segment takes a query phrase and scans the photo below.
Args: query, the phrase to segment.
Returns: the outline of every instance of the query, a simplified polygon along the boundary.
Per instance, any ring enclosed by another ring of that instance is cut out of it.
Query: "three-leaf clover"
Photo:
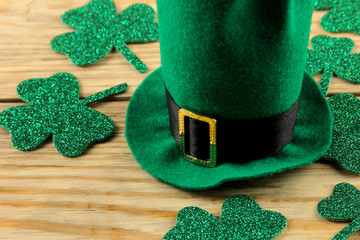
[[[360,230],[360,191],[352,185],[348,183],[341,183],[336,185],[334,190],[331,196],[319,202],[317,209],[320,216],[333,221],[353,221],[333,237],[333,240],[344,240],[348,238],[355,233]]]
[[[52,49],[59,52],[67,55],[74,64],[79,65],[86,65],[94,63],[105,57],[114,47],[140,72],[146,72],[147,68],[145,64],[127,47],[126,43],[145,42],[154,41],[158,39],[158,26],[155,17],[154,11],[150,6],[142,4],[136,4],[129,7],[119,14],[117,14],[115,6],[112,0],[93,0],[85,6],[81,8],[70,10],[63,15],[62,21],[69,26],[78,30],[78,31],[60,35],[54,38],[51,43]]]
[[[79,83],[75,76],[67,73],[59,73],[47,79],[33,79],[27,80],[19,84],[17,90],[19,97],[31,105],[14,107],[4,110],[0,115],[0,125],[10,132],[13,145],[17,149],[25,151],[31,150],[39,146],[48,138],[52,135],[55,147],[61,155],[72,157],[82,154],[88,147],[91,143],[105,139],[111,135],[114,131],[114,123],[109,117],[101,113],[86,106],[92,103],[113,95],[118,94],[126,90],[127,86],[125,83],[80,100]]]
[[[350,54],[354,47],[354,42],[348,38],[341,38],[331,37],[323,35],[320,35],[312,38],[311,43],[313,49],[308,49],[308,56],[306,66],[306,70],[312,75],[322,72],[322,76],[320,82],[320,86],[324,94],[327,95],[331,79],[334,74],[344,79],[353,83],[360,83],[360,53]]]
[[[211,214],[197,207],[187,207],[183,209],[178,213],[176,226],[167,233],[164,237],[165,240],[178,239],[189,239],[196,240],[205,239],[209,240],[232,239],[259,239],[263,240],[272,239],[285,229],[287,223],[285,218],[281,213],[264,210],[250,197],[243,195],[238,195],[229,198],[224,202],[220,220]]]
[[[341,167],[350,172],[356,174],[360,174],[360,100],[351,94],[345,93],[333,95],[329,100],[329,103],[333,117],[333,129],[332,144],[324,157],[326,159],[337,162]]]
[[[322,27],[326,30],[330,32],[351,32],[355,33],[360,34],[360,0],[333,0],[331,4],[331,0],[324,0],[320,1],[318,0],[319,3],[314,8],[323,9],[332,8],[322,19],[320,23]]]
[[[317,9],[321,10],[325,9],[329,9],[335,6],[334,5],[336,0],[316,0],[315,2],[315,6],[313,6]]]

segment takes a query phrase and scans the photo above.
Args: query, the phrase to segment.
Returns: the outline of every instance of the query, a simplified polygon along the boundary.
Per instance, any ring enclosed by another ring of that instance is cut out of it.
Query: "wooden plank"
[[[128,147],[124,135],[125,117],[128,101],[115,101],[96,104],[92,107],[113,118],[116,126],[116,133],[109,141],[93,145],[85,155],[78,158],[65,158],[56,152],[51,140],[36,150],[28,152],[22,152],[13,148],[7,131],[0,128],[0,214],[0,239],[10,239],[14,236],[20,239],[101,239],[160,239],[175,224],[176,214],[181,208],[193,205],[198,206],[219,217],[222,204],[227,197],[238,194],[246,194],[256,199],[263,208],[281,212],[288,218],[288,228],[276,239],[329,239],[346,224],[332,223],[318,216],[316,212],[317,203],[331,193],[332,189],[337,183],[347,181],[360,188],[360,177],[345,172],[334,163],[323,161],[270,177],[226,184],[213,190],[200,192],[188,192],[180,190],[153,178],[137,164]],[[0,103],[0,111],[13,106],[24,105],[17,103]]]
[[[93,94],[99,89],[104,89],[126,81],[130,86],[128,92],[117,98],[128,100],[138,86],[148,74],[160,66],[160,59],[159,42],[139,44],[130,44],[130,49],[142,59],[149,66],[149,71],[145,74],[140,74],[118,53],[114,51],[101,61],[89,67],[82,67],[76,66],[64,55],[54,52],[49,45],[52,38],[58,35],[73,30],[59,21],[66,10],[87,4],[87,0],[76,1],[62,1],[58,0],[49,2],[44,0],[8,0],[0,5],[0,52],[0,101],[8,100],[17,101],[16,86],[23,80],[36,77],[45,78],[59,72],[69,72],[77,76],[82,84],[81,95],[83,97]],[[311,37],[320,34],[325,34],[333,36],[346,36],[352,38],[355,42],[354,52],[360,52],[360,36],[355,34],[334,34],[324,31],[320,26],[320,19],[327,11],[314,11],[313,22],[311,32]],[[348,92],[358,95],[360,94],[360,87],[334,76],[329,93],[330,95],[341,92]],[[119,12],[134,2],[130,0],[123,1],[115,1]],[[156,9],[155,0],[144,1]],[[320,75],[314,77],[319,82]]]
[[[16,87],[21,81],[32,78],[45,78],[59,72],[69,72],[77,76],[81,84],[81,97],[88,96],[98,91],[98,89],[105,89],[124,82],[129,83],[129,89],[125,94],[118,97],[120,99],[130,99],[134,91],[147,75],[160,66],[160,54],[158,41],[150,43],[136,44],[129,44],[129,48],[147,65],[149,69],[147,73],[141,74],[131,66],[120,53],[114,51],[98,63],[85,67],[75,66],[66,56],[52,50],[49,45],[52,38],[56,36],[73,30],[61,22],[61,16],[67,10],[85,5],[88,0],[70,1],[58,0],[54,1],[38,0],[12,0],[3,2],[0,5],[0,101],[9,100],[14,101],[18,98],[16,94]],[[119,12],[132,4],[137,2],[130,0],[116,0],[115,2]],[[149,4],[156,10],[155,0],[147,0],[142,2]]]
[[[124,133],[126,111],[129,99],[137,87],[149,73],[160,66],[159,43],[134,44],[129,47],[150,67],[147,74],[140,74],[116,52],[112,53],[100,62],[90,67],[76,67],[65,56],[52,51],[48,45],[53,36],[72,30],[59,21],[61,16],[66,10],[86,4],[89,0],[0,0],[0,112],[7,108],[24,104],[16,94],[16,85],[26,79],[37,77],[48,77],[56,73],[64,71],[73,73],[79,78],[82,98],[126,81],[130,86],[127,93],[93,105],[93,108],[102,112],[114,120],[116,127],[115,135],[104,143],[94,144],[83,156],[76,158],[66,158],[57,153],[50,139],[38,149],[28,152],[23,152],[13,149],[8,131],[0,128],[0,239],[58,240],[101,239],[135,239],[144,240],[161,239],[164,234],[175,225],[177,211],[184,207],[194,205],[202,208],[219,217],[223,201],[230,196],[238,194],[246,194],[256,199],[263,208],[284,213],[289,223],[284,232],[277,239],[316,239],[321,240],[330,239],[347,224],[343,223],[334,223],[321,218],[316,212],[317,202],[330,195],[333,188],[338,182],[350,182],[360,189],[360,177],[347,173],[334,163],[319,161],[313,164],[269,177],[246,181],[227,183],[216,189],[200,192],[181,191],[152,177],[138,165],[127,145]],[[311,31],[311,37],[320,34],[349,37],[355,41],[355,52],[360,52],[360,36],[353,34],[332,34],[321,29],[319,22],[326,11],[315,11]],[[334,76],[329,93],[348,92],[360,95],[360,86],[348,83]],[[118,10],[123,9],[136,1],[130,0],[115,0]],[[155,0],[143,0],[145,2],[156,8]],[[351,239],[358,239],[360,234],[356,233]],[[319,74],[315,79],[320,80]]]

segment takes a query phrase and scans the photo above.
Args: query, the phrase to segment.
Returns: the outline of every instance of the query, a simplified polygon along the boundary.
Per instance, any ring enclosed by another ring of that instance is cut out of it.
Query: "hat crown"
[[[241,119],[269,117],[286,111],[294,104],[299,97],[303,80],[313,5],[313,0],[214,0],[210,1],[198,0],[157,0],[160,32],[160,41],[162,72],[166,87],[174,100],[180,107],[187,108],[202,114],[215,117]]]

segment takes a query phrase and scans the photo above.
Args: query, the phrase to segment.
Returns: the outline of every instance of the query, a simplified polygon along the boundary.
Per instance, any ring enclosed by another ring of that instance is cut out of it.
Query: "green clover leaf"
[[[341,167],[350,172],[356,174],[360,174],[360,130],[360,100],[351,94],[345,93],[333,95],[329,100],[329,103],[333,117],[333,129],[332,144],[323,158],[329,160],[337,162]]]
[[[154,11],[150,6],[142,4],[136,4],[132,5],[119,14],[117,14],[115,6],[112,0],[94,0],[82,8],[70,10],[63,15],[62,21],[69,26],[78,30],[78,31],[60,35],[54,38],[51,43],[52,49],[68,56],[73,63],[77,65],[85,65],[92,64],[104,58],[114,47],[140,72],[146,72],[148,68],[127,46],[126,43],[147,42],[158,40],[159,37],[157,24]]]
[[[263,240],[272,239],[285,229],[287,223],[285,218],[281,213],[264,210],[250,197],[242,195],[238,195],[229,198],[224,202],[220,220],[211,214],[197,207],[187,207],[183,209],[178,213],[176,226],[167,233],[164,237],[165,240],[180,239],[189,239],[196,240],[205,239],[209,240],[232,239],[259,239]]]
[[[0,115],[0,125],[10,132],[13,146],[18,149],[24,151],[32,150],[40,145],[52,134],[55,147],[61,155],[72,157],[82,154],[88,147],[91,143],[103,140],[110,136],[114,131],[114,124],[112,120],[105,115],[86,106],[87,105],[113,95],[118,94],[126,90],[127,84],[122,84],[91,96],[79,101],[79,83],[75,76],[67,73],[59,73],[47,79],[33,79],[27,80],[19,84],[17,90],[19,97],[31,105],[10,108],[3,111]]]
[[[360,230],[360,191],[352,185],[348,183],[341,183],[336,185],[333,192],[331,196],[319,202],[317,209],[318,213],[323,217],[329,220],[336,221],[353,221],[343,229],[336,235],[334,236],[333,240],[344,240],[348,238],[355,233]]]
[[[321,3],[316,5],[315,4],[315,8],[322,9],[331,9],[322,19],[320,23],[322,27],[326,30],[330,32],[352,32],[360,35],[360,0],[333,0],[332,4],[330,0],[325,0],[321,1],[317,0]]]
[[[320,86],[325,96],[327,95],[331,79],[334,74],[344,79],[353,83],[360,83],[360,53],[350,54],[354,47],[354,42],[348,38],[336,38],[323,35],[315,36],[311,41],[312,49],[308,49],[308,54],[306,66],[306,70],[312,75],[323,72],[320,82]]]
[[[330,9],[335,6],[334,5],[336,0],[316,0],[315,3],[315,9],[321,10],[326,9]]]

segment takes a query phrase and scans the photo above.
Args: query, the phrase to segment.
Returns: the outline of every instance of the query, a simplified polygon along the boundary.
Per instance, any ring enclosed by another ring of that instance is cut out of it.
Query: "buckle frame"
[[[179,118],[179,140],[180,152],[186,160],[201,166],[210,167],[215,167],[217,162],[217,157],[216,132],[217,128],[216,125],[218,120],[200,115],[183,108],[179,110],[178,120]],[[185,117],[187,117],[208,123],[209,125],[209,133],[210,143],[209,141],[210,149],[210,155],[209,153],[210,158],[209,160],[199,159],[193,156],[186,153],[185,146]]]

